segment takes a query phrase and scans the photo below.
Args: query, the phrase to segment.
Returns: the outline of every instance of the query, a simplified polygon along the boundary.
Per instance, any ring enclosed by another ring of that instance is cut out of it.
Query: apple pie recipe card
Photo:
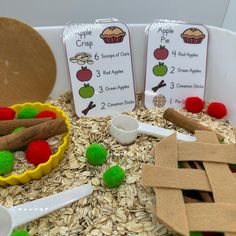
[[[63,36],[66,49],[68,63],[73,95],[76,114],[79,116],[105,116],[133,110],[135,107],[135,94],[131,55],[129,31],[126,25],[118,21],[107,21],[101,20],[91,24],[72,24],[67,26],[64,31]]]
[[[186,98],[192,96],[196,96],[204,98],[205,81],[208,38],[208,31],[203,25],[182,23],[173,21],[161,21],[161,20],[152,24],[148,27],[147,44],[147,58],[146,67],[145,90],[145,108],[151,108],[156,107],[160,108],[165,107],[171,107],[178,108],[182,107]]]

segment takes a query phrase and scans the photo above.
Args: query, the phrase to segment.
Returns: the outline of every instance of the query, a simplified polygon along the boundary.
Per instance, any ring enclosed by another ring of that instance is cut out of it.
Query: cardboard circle
[[[54,85],[56,78],[56,62],[53,54],[47,43],[39,33],[31,27],[17,20],[3,17],[0,17],[0,106],[9,106],[17,103],[32,102],[44,102],[48,97]]]

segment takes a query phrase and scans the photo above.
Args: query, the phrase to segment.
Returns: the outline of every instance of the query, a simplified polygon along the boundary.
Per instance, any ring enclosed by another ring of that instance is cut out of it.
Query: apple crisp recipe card
[[[204,98],[205,81],[208,38],[208,31],[203,25],[182,23],[174,21],[164,21],[160,20],[148,26],[147,45],[146,77],[145,80],[145,108],[151,108],[156,107],[160,108],[165,107],[171,107],[178,108],[183,107],[184,101],[187,97],[196,96]]]
[[[99,20],[92,24],[70,24],[64,29],[63,37],[66,49],[68,63],[73,95],[76,114],[79,116],[106,116],[128,111],[132,111],[135,107],[135,94],[131,55],[129,30],[126,25],[116,20],[111,21],[103,20]]]

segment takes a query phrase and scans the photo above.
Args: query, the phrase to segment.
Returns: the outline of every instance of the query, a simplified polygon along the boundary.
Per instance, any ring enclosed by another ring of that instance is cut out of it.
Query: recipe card
[[[187,97],[196,96],[204,98],[205,81],[208,38],[208,31],[203,25],[182,23],[174,21],[164,21],[160,20],[148,26],[147,47],[146,77],[145,80],[145,108],[162,107],[172,107],[176,108],[183,107],[184,101]]]
[[[101,20],[91,24],[72,24],[67,26],[63,34],[64,41],[66,49],[68,63],[73,95],[76,114],[79,116],[106,116],[128,111],[132,111],[135,107],[135,95],[131,55],[129,30],[126,25],[116,20],[111,21]]]

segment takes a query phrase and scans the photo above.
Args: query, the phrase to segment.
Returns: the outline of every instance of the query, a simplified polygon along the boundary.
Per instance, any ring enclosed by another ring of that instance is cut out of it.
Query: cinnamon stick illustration
[[[28,144],[32,141],[40,139],[46,139],[52,136],[62,134],[68,131],[68,129],[65,122],[62,118],[58,118],[58,119],[51,120],[28,128],[18,133],[15,133],[4,136],[0,138],[0,150],[14,150]]]
[[[156,86],[152,88],[153,92],[155,92],[159,89],[166,86],[166,82],[165,84],[164,80],[161,80],[159,84]]]
[[[221,140],[225,138],[220,134],[209,128],[183,115],[176,111],[172,108],[167,108],[169,109],[166,109],[163,115],[164,118],[170,121],[178,126],[187,130],[193,133],[195,133],[196,130],[202,130],[206,131],[215,132],[217,136],[218,139]]]
[[[92,109],[96,107],[96,103],[95,105],[93,102],[92,100],[87,107],[87,108],[82,111],[83,114],[86,115],[87,115],[88,112]]]
[[[0,121],[0,135],[6,135],[11,133],[15,129],[19,127],[23,127],[27,128],[32,126],[46,122],[52,119],[50,118],[34,118],[30,119],[20,119],[8,120]]]

